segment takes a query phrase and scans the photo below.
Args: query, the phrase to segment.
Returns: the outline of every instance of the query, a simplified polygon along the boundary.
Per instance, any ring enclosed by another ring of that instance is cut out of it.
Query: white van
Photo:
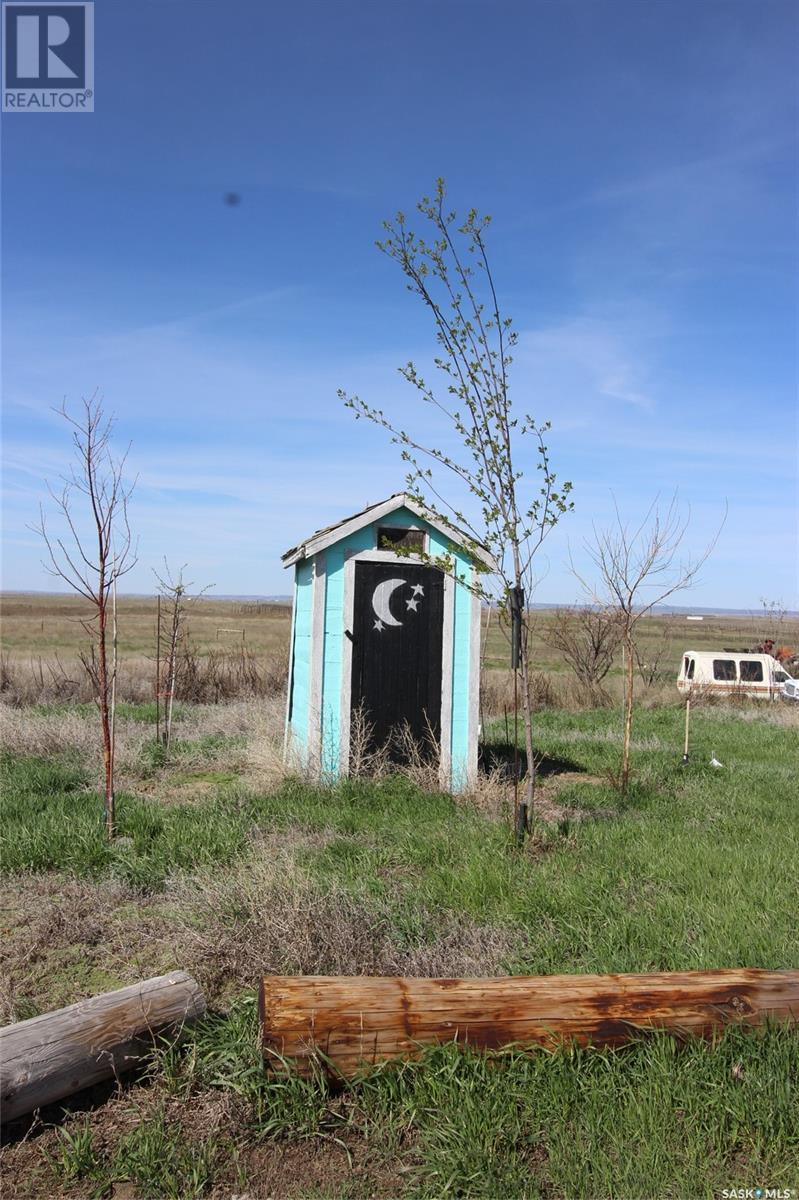
[[[690,694],[693,690],[722,694],[737,694],[772,700],[783,693],[783,684],[791,678],[779,662],[768,654],[742,653],[727,651],[697,651],[689,650],[684,653],[677,681],[679,692]]]

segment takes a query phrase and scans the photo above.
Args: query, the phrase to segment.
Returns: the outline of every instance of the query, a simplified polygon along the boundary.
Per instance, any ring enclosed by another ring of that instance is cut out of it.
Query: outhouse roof
[[[336,523],[316,531],[301,543],[282,554],[282,563],[287,567],[316,554],[355,532],[401,508],[405,508],[457,544],[459,535],[465,544],[469,544],[471,553],[492,571],[497,567],[495,561],[486,547],[474,541],[469,535],[428,512],[406,493],[399,492],[380,502],[368,506],[359,512]]]

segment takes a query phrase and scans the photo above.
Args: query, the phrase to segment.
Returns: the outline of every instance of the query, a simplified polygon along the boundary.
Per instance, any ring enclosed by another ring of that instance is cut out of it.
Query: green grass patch
[[[188,1143],[178,1122],[169,1122],[163,1111],[159,1110],[123,1138],[113,1160],[109,1174],[114,1182],[129,1181],[141,1188],[144,1195],[174,1200],[203,1195],[213,1181],[218,1139],[212,1137],[196,1144]]]
[[[799,774],[799,747],[794,729],[717,714],[696,715],[692,763],[682,768],[681,713],[669,709],[637,714],[634,783],[623,806],[611,785],[572,783],[560,798],[587,818],[538,829],[534,843],[521,852],[513,848],[509,829],[444,796],[423,796],[401,778],[378,785],[346,781],[328,793],[296,783],[271,796],[250,798],[251,811],[257,823],[296,823],[335,831],[338,837],[306,857],[311,870],[358,893],[395,895],[398,920],[411,918],[415,907],[469,914],[474,920],[506,923],[519,930],[525,947],[510,968],[528,973],[672,970],[732,966],[787,967],[799,964],[799,878],[789,865],[799,859],[799,835],[793,781]],[[617,715],[603,711],[573,715],[552,711],[539,715],[536,738],[543,754],[597,776],[618,762]],[[725,765],[720,771],[708,766],[713,751]]]
[[[63,1184],[74,1185],[80,1182],[87,1187],[89,1196],[106,1197],[116,1183],[132,1183],[145,1196],[168,1200],[199,1197],[205,1194],[213,1181],[220,1140],[214,1137],[197,1144],[188,1143],[180,1124],[170,1121],[160,1108],[122,1138],[112,1155],[99,1148],[89,1121],[85,1120],[74,1128],[58,1128],[56,1150],[45,1155],[53,1175]]]
[[[121,794],[117,796],[117,839],[109,844],[104,835],[101,795],[87,789],[84,772],[76,765],[55,760],[4,756],[0,764],[0,774],[5,798],[2,861],[5,872],[61,870],[80,876],[97,877],[112,874],[146,890],[159,889],[172,872],[233,862],[244,851],[251,822],[246,811],[235,806],[223,806],[213,796],[206,802],[187,805],[166,805]]]
[[[30,711],[38,715],[50,716],[70,713],[84,719],[97,719],[97,709],[96,704],[88,703],[63,702],[65,703],[39,704],[31,706]],[[116,717],[120,720],[126,720],[155,725],[157,719],[155,702],[136,703],[121,701],[116,704]],[[187,715],[187,706],[176,703],[173,707],[173,721],[180,721]],[[160,719],[163,724],[164,716],[163,705],[160,709]]]
[[[241,735],[228,735],[218,733],[205,735],[196,739],[174,739],[168,749],[162,742],[154,740],[145,744],[141,751],[141,761],[146,770],[153,771],[179,763],[188,759],[212,762],[224,757],[226,752],[232,750],[240,750],[246,745],[246,739]]]
[[[417,1062],[368,1068],[339,1099],[324,1076],[266,1075],[260,1057],[255,999],[243,996],[227,1017],[205,1018],[181,1052],[168,1048],[164,1074],[174,1094],[189,1095],[197,1084],[234,1093],[246,1105],[246,1131],[250,1137],[341,1138],[358,1134],[378,1156],[404,1169],[402,1194],[419,1197],[649,1197],[658,1195],[715,1196],[724,1187],[765,1183],[776,1188],[795,1186],[799,1164],[799,1108],[796,1096],[799,1036],[781,1027],[750,1031],[732,1027],[712,1043],[678,1041],[658,1033],[615,1051],[564,1047],[554,1052],[479,1054],[449,1044],[427,1050]]]
[[[243,787],[209,765],[200,778],[218,791],[196,803],[163,805],[123,795],[118,798],[119,842],[109,847],[103,838],[101,798],[87,789],[87,776],[77,761],[6,758],[2,761],[5,827],[4,865],[9,872],[58,870],[91,877],[116,874],[152,891],[175,872],[246,862],[252,830],[325,832],[326,838],[295,850],[324,899],[325,888],[342,888],[388,912],[396,945],[431,939],[431,913],[509,928],[519,936],[508,970],[523,973],[640,971],[743,966],[774,968],[799,966],[796,783],[799,772],[799,740],[790,726],[715,709],[694,714],[690,765],[682,767],[682,712],[676,708],[636,712],[633,758],[634,783],[623,803],[605,776],[619,764],[620,720],[618,712],[542,712],[536,720],[536,749],[571,775],[555,798],[571,815],[537,829],[524,849],[515,848],[509,827],[444,794],[424,795],[403,777],[318,788],[295,779],[263,795]],[[481,1056],[448,1045],[427,1051],[417,1063],[387,1065],[365,1073],[340,1095],[322,1077],[266,1076],[258,1047],[255,997],[244,996],[227,1015],[211,1015],[197,1025],[182,1048],[164,1047],[153,1074],[166,1099],[110,1146],[85,1122],[62,1132],[49,1168],[64,1185],[100,1195],[124,1180],[150,1196],[205,1195],[230,1178],[235,1134],[238,1190],[247,1193],[247,1155],[266,1139],[304,1139],[339,1155],[345,1145],[366,1147],[365,1168],[335,1193],[352,1197],[372,1194],[393,1170],[398,1193],[423,1200],[440,1196],[614,1199],[659,1196],[718,1197],[723,1188],[796,1188],[799,1183],[799,1037],[794,1031],[729,1029],[710,1045],[653,1035],[617,1051],[569,1049]],[[182,1132],[175,1113],[208,1088],[236,1101],[236,1128],[199,1146]],[[191,766],[177,745],[170,769],[190,783]],[[81,968],[74,955],[58,966],[68,976]],[[220,746],[208,743],[209,764]]]
[[[508,925],[519,932],[521,948],[509,968],[521,972],[670,970],[730,966],[789,967],[799,963],[799,878],[789,865],[799,860],[799,835],[793,781],[799,774],[799,746],[794,729],[713,711],[696,715],[691,763],[681,767],[681,713],[673,709],[637,713],[634,758],[635,781],[623,805],[611,785],[571,783],[559,799],[585,818],[542,827],[524,851],[514,849],[509,828],[446,795],[425,795],[400,776],[378,783],[346,780],[328,789],[292,780],[272,794],[255,794],[219,777],[219,791],[195,803],[164,805],[123,795],[117,799],[120,842],[110,847],[103,838],[100,797],[87,791],[79,766],[35,759],[5,759],[5,866],[8,871],[61,869],[86,876],[113,872],[143,888],[160,887],[171,872],[232,862],[246,852],[251,829],[297,828],[334,834],[324,847],[298,852],[319,883],[332,882],[361,895],[390,901],[398,928],[413,928],[420,910],[466,914],[473,920]],[[618,761],[618,715],[603,710],[578,714],[542,712],[535,727],[540,751],[576,770],[599,775]],[[726,765],[718,771],[708,765],[712,752]]]

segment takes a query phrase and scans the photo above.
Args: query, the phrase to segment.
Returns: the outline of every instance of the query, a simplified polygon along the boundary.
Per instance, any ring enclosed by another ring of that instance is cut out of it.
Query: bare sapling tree
[[[672,630],[669,622],[665,621],[658,634],[649,638],[645,641],[637,639],[635,645],[635,657],[638,674],[643,684],[648,688],[653,688],[658,681],[662,679],[671,654],[672,646]]]
[[[53,532],[41,505],[39,521],[34,529],[44,540],[48,557],[44,568],[85,599],[91,607],[91,615],[81,620],[82,627],[91,639],[90,649],[79,656],[89,677],[100,717],[104,768],[104,818],[107,837],[113,839],[115,827],[114,770],[116,677],[117,673],[116,590],[118,581],[132,569],[137,560],[128,518],[128,506],[134,483],[127,484],[123,478],[128,451],[116,458],[110,446],[114,420],[105,414],[100,396],[96,393],[84,400],[78,416],[71,416],[64,402],[59,411],[70,426],[73,458],[68,475],[62,476],[60,491],[47,484],[60,532]]]
[[[446,206],[445,181],[438,179],[433,198],[424,197],[416,207],[430,225],[429,241],[410,230],[403,212],[384,224],[386,237],[376,245],[404,273],[409,291],[420,299],[432,318],[439,351],[433,362],[441,377],[438,387],[428,384],[411,361],[398,370],[445,425],[444,444],[436,447],[424,434],[414,435],[357,396],[338,393],[354,414],[381,426],[402,449],[408,493],[426,513],[452,530],[453,542],[447,555],[421,556],[451,574],[458,575],[452,550],[459,544],[472,558],[476,568],[471,581],[458,577],[485,599],[500,598],[506,617],[512,602],[518,613],[517,653],[528,769],[525,792],[526,812],[532,816],[534,787],[533,698],[529,660],[529,602],[535,586],[534,558],[546,536],[571,507],[569,481],[558,487],[544,438],[550,424],[515,412],[510,394],[509,373],[517,337],[510,318],[502,314],[484,240],[490,218],[471,209],[462,223]],[[486,548],[496,564],[493,587],[479,560]],[[534,464],[540,473],[537,485],[528,480],[527,473]]]
[[[167,753],[171,745],[173,712],[180,654],[186,633],[186,619],[188,606],[206,593],[212,585],[208,585],[199,592],[191,596],[190,589],[195,585],[184,580],[185,563],[174,576],[165,557],[163,575],[153,572],[157,581],[159,598],[157,640],[160,647],[162,641],[167,645],[163,668],[158,655],[156,687],[156,706],[164,698],[164,722],[161,740]]]
[[[619,643],[621,633],[616,611],[598,604],[567,609],[557,609],[548,628],[547,641],[560,652],[563,658],[572,669],[591,701],[604,698],[602,684],[612,665]]]
[[[766,597],[760,597],[759,601],[761,606],[759,616],[762,629],[761,640],[770,637],[775,641],[781,632],[787,616],[787,611],[782,600],[770,599]]]
[[[675,594],[691,587],[716,544],[724,521],[703,551],[696,557],[684,552],[683,547],[690,520],[690,511],[682,517],[675,494],[664,511],[655,500],[638,526],[632,527],[623,520],[614,498],[615,522],[605,530],[594,528],[593,538],[585,543],[587,552],[598,571],[598,583],[590,586],[572,564],[572,570],[595,601],[616,611],[624,657],[624,711],[622,759],[617,781],[621,796],[626,795],[629,787],[637,640],[640,623],[654,608]]]
[[[788,612],[781,600],[771,600],[765,597],[760,597],[761,610],[754,617],[755,626],[758,630],[756,643],[749,648],[754,652],[768,653],[783,663],[794,657],[794,648],[783,643],[790,627],[787,623]]]

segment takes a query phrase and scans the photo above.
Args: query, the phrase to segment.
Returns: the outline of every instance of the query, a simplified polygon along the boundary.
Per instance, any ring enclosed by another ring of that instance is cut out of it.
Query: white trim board
[[[444,574],[444,591],[442,647],[441,718],[441,739],[439,781],[444,791],[452,791],[452,715],[453,693],[455,594],[455,581],[451,575]]]
[[[326,557],[323,553],[315,556],[313,564],[311,639],[311,651],[309,679],[308,744],[308,762],[312,771],[321,773],[322,757],[322,697],[324,662],[326,592]]]
[[[293,693],[295,666],[295,637],[298,587],[295,571],[295,576],[292,607],[291,618],[287,683],[286,708],[284,726],[283,751],[283,760],[287,761],[289,739],[290,721],[289,719]]]
[[[468,717],[467,780],[470,787],[476,786],[478,774],[478,755],[480,708],[479,701],[480,691],[482,619],[482,607],[479,595],[472,593],[471,598],[470,617],[471,621],[470,634]]]

